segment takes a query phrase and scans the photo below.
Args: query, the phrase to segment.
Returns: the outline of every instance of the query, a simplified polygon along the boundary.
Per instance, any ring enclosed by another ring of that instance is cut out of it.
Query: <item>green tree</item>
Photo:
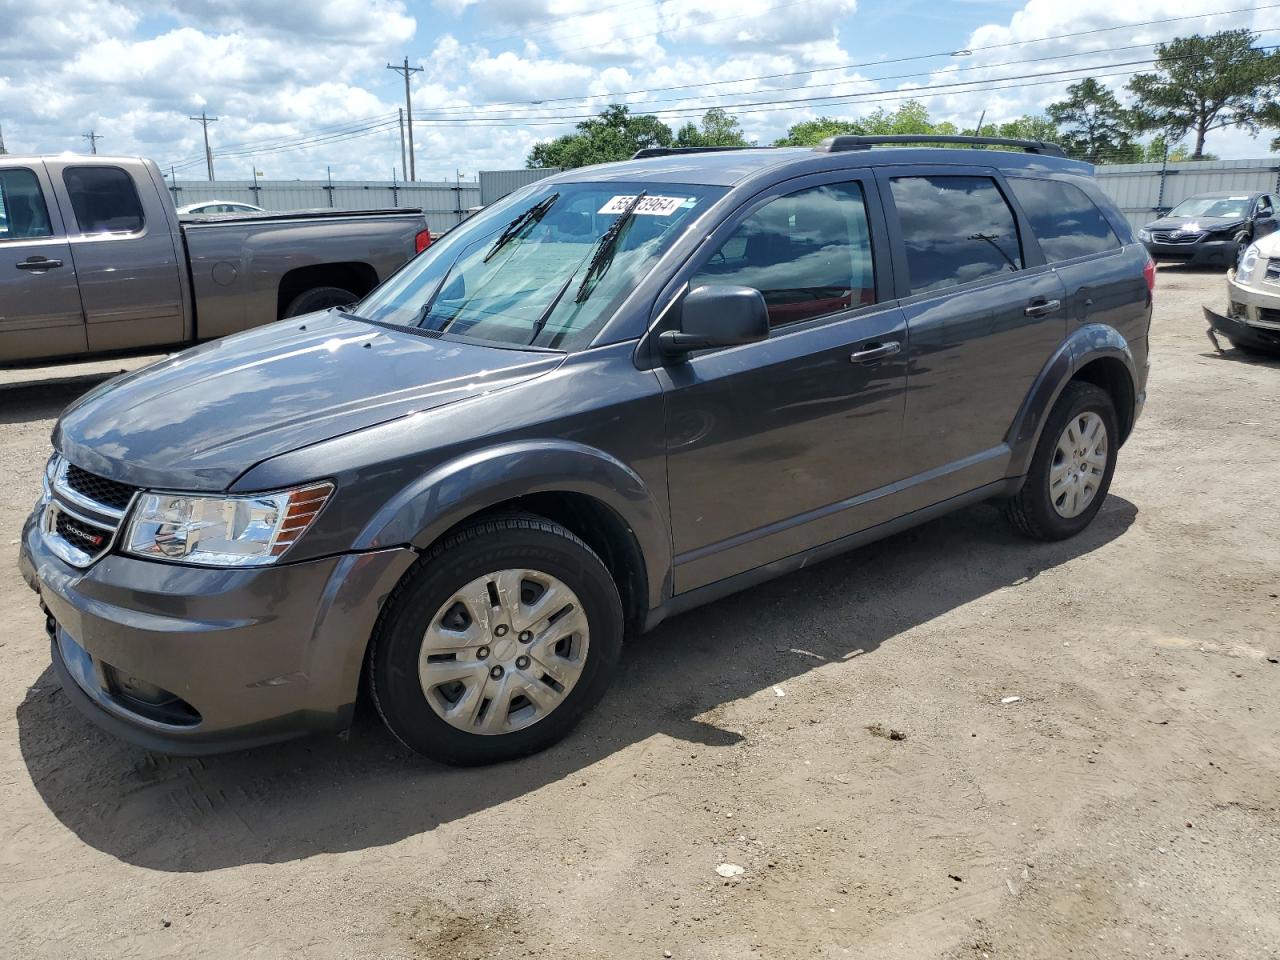
[[[1141,155],[1141,148],[1133,140],[1133,117],[1110,90],[1091,77],[1067,87],[1067,99],[1049,105],[1047,112],[1049,119],[1061,129],[1061,143],[1069,154],[1092,163],[1137,161]]]
[[[810,146],[819,144],[828,137],[842,135],[873,135],[886,136],[912,134],[956,134],[957,127],[948,122],[935,122],[931,120],[924,105],[913,100],[905,102],[892,111],[882,107],[862,118],[851,120],[823,117],[798,123],[790,127],[786,135],[774,142],[779,146]]]
[[[736,146],[750,146],[737,119],[722,108],[717,107],[707,110],[699,125],[689,121],[676,132],[673,145],[680,147]]]
[[[1016,119],[999,123],[983,124],[980,135],[976,129],[967,129],[962,132],[968,136],[978,135],[994,137],[1035,140],[1046,142],[1057,142],[1062,135],[1055,122],[1046,115],[1025,115]]]
[[[577,124],[576,133],[563,135],[550,141],[535,145],[526,161],[528,168],[555,167],[568,169],[587,165],[628,159],[639,149],[658,146],[671,146],[674,139],[671,129],[656,117],[649,115],[633,115],[625,105],[612,104],[596,117]]]
[[[774,141],[776,146],[815,146],[830,136],[859,134],[863,132],[856,122],[826,117],[821,117],[811,120],[803,121],[792,125],[785,136]]]
[[[1280,93],[1280,51],[1266,51],[1254,45],[1259,36],[1248,29],[1222,31],[1213,35],[1179,38],[1156,46],[1157,62],[1155,72],[1135,75],[1127,86],[1137,100],[1134,116],[1140,130],[1160,131],[1174,140],[1191,133],[1194,144],[1190,159],[1203,159],[1206,133],[1228,127],[1242,127],[1256,134],[1260,126],[1269,122],[1269,108]]]

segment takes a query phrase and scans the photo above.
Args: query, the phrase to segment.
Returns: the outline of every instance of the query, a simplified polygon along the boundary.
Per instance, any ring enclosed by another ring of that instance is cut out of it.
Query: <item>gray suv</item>
[[[999,498],[1016,529],[1041,540],[1073,536],[1091,523],[1108,490],[1118,453],[1144,404],[1154,265],[1084,165],[1039,142],[949,139],[942,150],[838,136],[816,149],[649,150],[629,162],[583,168],[540,181],[471,217],[355,305],[275,323],[181,353],[89,392],[60,417],[40,501],[22,533],[20,567],[47,610],[54,667],[69,698],[97,724],[153,750],[199,754],[347,727],[363,684],[393,733],[412,749],[453,764],[485,763],[528,754],[558,741],[601,696],[617,667],[622,641],[681,611],[975,502]]]

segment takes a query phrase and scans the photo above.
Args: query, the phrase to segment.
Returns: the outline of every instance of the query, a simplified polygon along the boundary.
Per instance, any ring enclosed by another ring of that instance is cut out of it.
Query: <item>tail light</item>
[[[431,243],[431,235],[429,229],[425,229],[415,234],[415,252],[420,253],[427,249]]]
[[[1148,256],[1143,272],[1148,288],[1149,292],[1153,293],[1155,289],[1157,268],[1154,260]]]

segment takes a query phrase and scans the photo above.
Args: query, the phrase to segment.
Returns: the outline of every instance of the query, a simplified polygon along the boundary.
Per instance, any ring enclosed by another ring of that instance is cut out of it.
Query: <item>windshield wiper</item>
[[[638,193],[620,214],[610,228],[602,237],[593,257],[588,265],[582,282],[574,299],[574,303],[583,303],[591,293],[589,287],[593,279],[597,279],[605,273],[611,264],[616,247],[625,228],[633,219],[636,208],[646,195],[645,191]]]
[[[485,255],[482,262],[487,262],[501,250],[504,246],[518,235],[526,226],[538,223],[542,219],[559,197],[560,193],[556,192],[521,213],[507,225]]]

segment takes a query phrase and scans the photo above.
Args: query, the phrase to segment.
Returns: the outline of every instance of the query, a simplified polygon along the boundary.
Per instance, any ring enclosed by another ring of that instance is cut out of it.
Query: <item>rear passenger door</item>
[[[1063,340],[1066,328],[1063,285],[1041,257],[1008,197],[1006,184],[992,168],[948,166],[880,168],[877,172],[890,217],[897,284],[908,327],[908,377],[903,443],[904,467],[910,477],[899,498],[903,513],[1002,479],[1008,467],[1008,432],[1037,375]]]
[[[1030,225],[1043,256],[1059,276],[1064,286],[1068,332],[1083,323],[1100,322],[1131,336],[1136,322],[1144,319],[1150,297],[1146,282],[1123,251],[1121,240],[1101,210],[1080,187],[1063,180],[1016,176],[1007,179],[1014,197]]]
[[[29,165],[0,167],[0,363],[83,353],[87,350],[83,316],[77,286],[76,271],[58,207],[53,200],[43,165],[38,160]]]
[[[168,197],[161,198],[154,183],[144,176],[138,183],[126,169],[106,164],[82,164],[49,161],[49,169],[60,204],[68,213],[68,231],[79,280],[90,352],[120,350],[177,343],[185,337],[178,254],[164,207]]]

